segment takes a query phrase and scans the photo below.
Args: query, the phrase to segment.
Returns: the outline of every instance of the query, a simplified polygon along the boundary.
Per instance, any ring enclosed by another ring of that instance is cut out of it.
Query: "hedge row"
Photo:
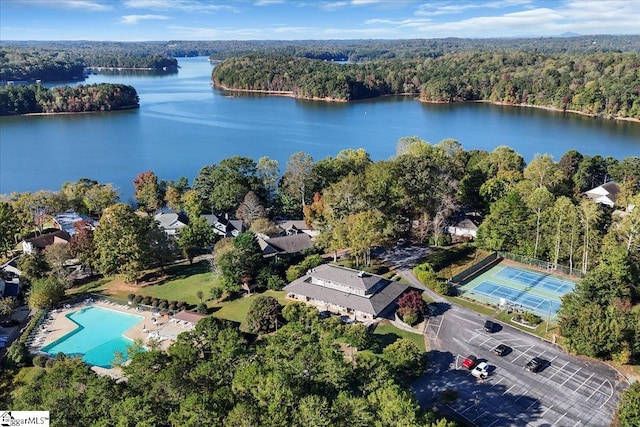
[[[184,310],[188,308],[189,304],[183,301],[169,301],[165,299],[161,299],[150,297],[152,296],[138,295],[132,293],[128,295],[128,301],[135,304],[139,304],[153,307],[165,310],[178,311]]]

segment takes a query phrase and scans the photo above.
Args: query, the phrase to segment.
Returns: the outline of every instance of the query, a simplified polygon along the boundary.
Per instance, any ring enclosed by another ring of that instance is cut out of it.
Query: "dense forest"
[[[124,51],[81,50],[83,51],[67,50],[55,51],[55,50],[24,48],[1,46],[0,51],[0,81],[33,81],[37,80],[48,81],[64,81],[83,80],[86,67],[98,67],[148,69],[177,68],[177,60],[159,54],[135,53]]]
[[[135,108],[139,107],[139,98],[135,89],[128,85],[102,83],[104,84],[82,85],[74,87],[56,87],[49,89],[39,84],[31,85],[13,85],[0,88],[0,115],[7,115],[37,113],[69,113],[118,110],[122,109]]]
[[[373,61],[362,64],[341,64],[298,57],[273,55],[253,55],[226,60],[214,68],[212,78],[216,85],[233,89],[282,92],[291,92],[297,97],[342,100],[350,100],[394,94],[412,94],[427,102],[458,102],[482,100],[515,105],[529,105],[556,108],[607,117],[626,117],[640,119],[640,54],[549,55],[521,52],[499,53],[476,53],[448,54],[434,59]]]
[[[235,426],[322,426],[349,427],[360,426],[455,427],[454,423],[436,419],[432,413],[422,411],[411,393],[398,381],[398,377],[406,379],[422,372],[422,356],[413,342],[402,340],[380,352],[363,325],[341,325],[338,317],[320,321],[316,309],[293,303],[283,309],[277,305],[280,321],[287,324],[274,333],[257,340],[255,335],[243,334],[235,324],[210,317],[200,321],[194,330],[180,334],[176,342],[165,352],[153,348],[148,351],[134,350],[131,362],[122,368],[129,380],[118,382],[108,377],[99,377],[79,359],[69,359],[61,355],[38,370],[32,380],[15,391],[5,406],[17,410],[50,410],[51,425],[60,426]],[[336,342],[338,337],[361,349],[351,361]],[[408,349],[413,351],[418,359],[410,359]],[[44,366],[44,358],[34,362]]]
[[[125,42],[71,41],[0,41],[0,80],[28,80],[59,81],[82,79],[83,67],[104,67],[154,69],[173,68],[177,66],[176,57],[209,56],[211,60],[220,60],[252,54],[276,54],[336,61],[363,62],[382,59],[402,59],[435,58],[448,54],[466,52],[512,52],[517,51],[547,54],[640,53],[640,36],[622,36],[597,35],[593,36],[504,39],[466,39],[460,38],[393,40],[240,41],[173,41]]]

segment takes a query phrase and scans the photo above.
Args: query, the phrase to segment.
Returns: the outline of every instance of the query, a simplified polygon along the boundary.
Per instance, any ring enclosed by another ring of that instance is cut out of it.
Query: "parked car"
[[[484,362],[480,362],[471,372],[471,374],[475,377],[480,379],[484,379],[488,377],[489,375],[489,367],[488,363]]]
[[[484,324],[484,329],[486,332],[491,333],[495,332],[498,328],[498,324],[490,320],[486,320]]]
[[[473,368],[476,364],[477,360],[476,356],[472,355],[468,355],[464,360],[463,359],[462,366],[469,370]]]
[[[492,350],[493,353],[501,357],[511,352],[512,351],[511,347],[508,346],[504,344],[499,344],[497,347]]]
[[[528,362],[525,366],[525,370],[526,369],[531,372],[536,373],[540,371],[544,368],[546,364],[545,360],[538,357],[534,357],[533,359]]]

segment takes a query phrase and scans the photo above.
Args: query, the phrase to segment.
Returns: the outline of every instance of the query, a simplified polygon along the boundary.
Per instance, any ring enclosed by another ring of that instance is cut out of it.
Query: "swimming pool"
[[[67,314],[67,318],[78,325],[76,329],[43,348],[42,351],[53,355],[63,353],[70,356],[81,355],[83,360],[88,364],[110,369],[115,352],[122,352],[126,357],[126,348],[134,342],[122,334],[145,318],[140,316],[128,314],[95,306],[92,306]]]

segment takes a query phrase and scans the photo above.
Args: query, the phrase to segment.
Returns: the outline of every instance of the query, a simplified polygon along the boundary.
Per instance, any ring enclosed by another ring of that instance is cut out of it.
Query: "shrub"
[[[157,307],[159,303],[159,299],[155,298],[154,297],[151,301],[151,305],[154,307]]]
[[[449,296],[455,295],[455,291],[453,287],[446,282],[444,281],[440,281],[436,280],[434,285],[432,289],[442,295]]]
[[[142,295],[136,295],[134,299],[134,302],[137,304],[141,303],[144,298]]]
[[[29,354],[26,345],[20,341],[16,341],[11,345],[7,351],[5,358],[5,363],[9,366],[18,368],[26,366],[26,365],[29,360]]]
[[[283,289],[286,284],[286,283],[281,277],[277,276],[270,276],[267,281],[267,287],[268,289],[278,291]]]
[[[146,296],[142,299],[141,304],[145,305],[149,305],[151,301],[151,297],[147,296]]]
[[[411,311],[408,311],[401,314],[401,315],[403,322],[411,326],[413,326],[418,323],[419,318],[417,314]]]
[[[197,306],[196,310],[198,313],[207,314],[208,310],[207,305],[204,303],[199,303]]]
[[[530,324],[534,324],[536,325],[542,322],[542,321],[541,317],[531,312],[526,312],[522,315],[522,319],[526,322]]]
[[[186,303],[182,301],[178,302],[177,301],[176,306],[177,308],[181,309],[186,306]]]
[[[162,309],[166,309],[168,308],[168,304],[167,300],[161,300],[158,305],[158,307]]]
[[[135,297],[136,299],[136,294],[132,293],[128,294],[128,301],[134,301]]]
[[[171,311],[175,311],[177,308],[176,304],[174,304],[173,302],[169,304],[168,309]]]
[[[423,315],[426,311],[426,302],[422,299],[422,295],[418,292],[413,290],[406,293],[398,300],[398,306],[400,311],[401,309],[403,313],[407,313],[411,312],[418,316]]]
[[[38,367],[45,367],[45,363],[46,365],[47,358],[41,355],[38,355],[34,357],[32,361],[33,366]]]
[[[174,300],[172,301],[169,302],[170,307],[171,305],[176,306],[177,306],[178,302]]]
[[[210,296],[213,300],[217,301],[221,299],[224,293],[224,289],[220,287],[217,286],[210,289]]]

